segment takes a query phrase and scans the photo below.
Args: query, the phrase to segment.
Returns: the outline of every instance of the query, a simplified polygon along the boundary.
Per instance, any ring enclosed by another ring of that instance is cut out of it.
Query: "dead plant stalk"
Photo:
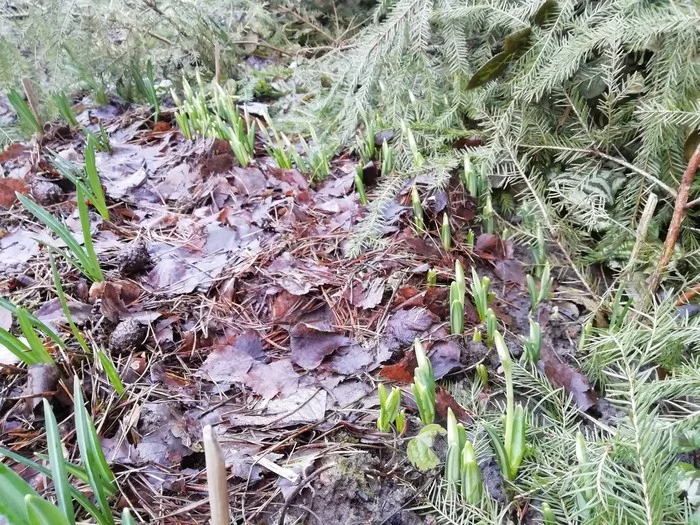
[[[656,270],[650,281],[649,291],[653,294],[659,286],[662,276],[666,269],[673,255],[675,246],[680,233],[680,227],[685,216],[686,208],[691,187],[693,181],[697,170],[700,165],[700,144],[698,144],[695,149],[684,172],[676,198],[674,211],[667,235],[665,240],[663,253]]]

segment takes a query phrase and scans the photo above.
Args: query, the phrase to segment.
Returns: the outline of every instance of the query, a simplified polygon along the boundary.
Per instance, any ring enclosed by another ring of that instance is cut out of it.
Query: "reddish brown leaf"
[[[501,280],[517,284],[521,286],[524,286],[526,282],[526,277],[522,267],[522,263],[516,259],[507,259],[503,260],[500,260],[496,262],[494,267],[495,273]]]
[[[447,415],[447,409],[451,408],[457,419],[466,424],[471,423],[472,419],[468,411],[457,402],[449,392],[445,388],[438,386],[436,390],[436,412],[441,419],[446,419]]]
[[[103,315],[112,322],[118,322],[127,311],[125,304],[120,295],[121,288],[112,283],[104,283],[101,299],[102,298],[100,307]]]
[[[2,178],[0,181],[0,206],[9,209],[17,200],[15,192],[26,194],[28,193],[29,189],[25,182],[19,179],[7,178]]]
[[[598,403],[598,397],[589,380],[584,374],[567,364],[560,361],[556,355],[550,348],[546,346],[542,348],[540,356],[540,365],[544,370],[545,376],[556,386],[561,387],[572,396],[577,406],[584,412]]]
[[[17,143],[13,143],[8,146],[6,150],[0,153],[0,163],[7,162],[18,158],[23,156],[27,151],[24,145]]]
[[[384,366],[380,372],[380,376],[388,380],[393,381],[398,383],[409,384],[413,382],[414,371],[417,366],[415,354],[413,351],[407,351],[401,360],[395,364]]]
[[[513,258],[513,249],[514,251],[512,240],[502,240],[499,236],[494,234],[482,233],[477,238],[474,250],[477,255],[484,259],[493,260],[498,260],[506,258]]]

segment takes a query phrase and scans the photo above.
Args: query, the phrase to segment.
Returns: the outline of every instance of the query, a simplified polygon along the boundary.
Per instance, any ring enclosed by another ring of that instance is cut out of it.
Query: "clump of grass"
[[[380,404],[380,411],[377,423],[377,427],[380,432],[389,432],[391,424],[395,423],[399,415],[401,398],[401,393],[400,389],[396,387],[392,388],[391,393],[388,393],[385,386],[381,382],[378,386],[378,393]]]
[[[417,235],[422,236],[425,232],[425,226],[423,210],[421,199],[416,186],[414,185],[412,189],[411,196],[412,205],[414,217],[414,227]]]
[[[530,297],[531,309],[534,312],[539,304],[548,299],[550,295],[553,283],[553,279],[551,276],[551,269],[548,261],[546,262],[542,270],[539,287],[536,286],[535,280],[532,275],[528,274],[527,277],[527,285]]]
[[[455,280],[451,283],[450,292],[450,323],[452,335],[462,335],[464,328],[464,311],[466,288],[466,283],[463,268],[460,260],[455,260]]]
[[[26,341],[26,343],[5,329],[0,328],[0,343],[12,353],[20,361],[28,366],[39,364],[56,364],[53,358],[47,351],[33,326],[28,313],[23,308],[17,308],[13,311],[17,318],[20,329]]]
[[[472,295],[479,319],[481,323],[485,323],[487,319],[487,314],[488,306],[491,296],[489,289],[490,287],[490,279],[485,276],[480,278],[472,266],[472,281],[470,286]]]
[[[150,105],[153,111],[153,117],[155,122],[158,122],[160,111],[160,106],[159,101],[155,87],[154,78],[153,66],[150,60],[146,63],[146,68],[144,74],[142,74],[138,65],[136,62],[132,62],[131,69],[132,78],[137,91]]]
[[[368,203],[363,178],[363,168],[360,166],[358,166],[355,173],[354,182],[355,188],[358,193],[361,204],[366,206]]]
[[[59,427],[48,401],[44,400],[45,423],[47,434],[48,456],[38,455],[48,460],[50,468],[45,467],[34,461],[0,446],[0,454],[50,477],[53,481],[58,503],[58,507],[41,498],[26,482],[5,465],[0,464],[0,486],[3,496],[0,500],[0,514],[7,516],[11,524],[18,523],[74,524],[73,499],[100,525],[115,525],[108,500],[115,494],[117,489],[114,476],[104,456],[94,424],[84,404],[79,377],[74,377],[74,404],[75,432],[82,466],[75,465],[66,461],[63,457]],[[89,485],[96,501],[97,506],[68,482],[68,474]],[[29,512],[34,512],[37,520],[25,521]],[[28,502],[33,506],[33,510],[29,510]]]
[[[17,114],[18,116],[21,128],[30,133],[35,133],[40,134],[44,131],[37,117],[19,91],[15,89],[11,89],[7,96],[8,100]]]
[[[59,114],[69,127],[74,129],[79,127],[76,115],[72,105],[68,97],[64,91],[54,93],[53,97],[54,103]]]
[[[25,195],[17,193],[17,197],[30,213],[66,244],[67,250],[55,247],[49,247],[61,255],[83,274],[94,282],[100,282],[104,280],[104,276],[100,264],[93,246],[88,211],[82,189],[78,185],[77,190],[77,198],[80,221],[83,232],[84,247],[80,245],[66,225],[58,220],[44,208]]]

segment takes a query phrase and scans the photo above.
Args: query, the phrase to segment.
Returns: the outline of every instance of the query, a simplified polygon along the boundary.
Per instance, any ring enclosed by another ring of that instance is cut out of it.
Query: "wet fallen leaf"
[[[384,361],[390,358],[396,350],[406,345],[413,343],[415,339],[433,325],[439,319],[425,308],[412,308],[410,309],[400,310],[391,315],[386,324],[384,332],[384,336],[379,346],[379,358],[380,362]]]
[[[540,366],[549,380],[556,386],[563,387],[565,391],[571,395],[574,401],[580,410],[585,411],[597,404],[598,397],[589,380],[584,374],[565,363],[560,361],[556,355],[550,348],[543,345],[540,356]]]
[[[263,344],[259,336],[253,332],[248,332],[236,338],[230,345],[216,348],[208,355],[205,361],[196,373],[198,377],[217,383],[229,384],[243,382],[254,363],[263,357]]]
[[[509,259],[513,257],[514,251],[513,241],[509,239],[505,241],[495,234],[482,233],[478,236],[475,244],[474,251],[477,255],[483,259],[498,260],[506,258]]]
[[[257,363],[247,372],[243,378],[243,383],[265,400],[271,399],[279,394],[281,398],[286,398],[295,392],[299,384],[300,376],[294,369],[289,359],[281,359],[268,364],[262,363]]]
[[[413,381],[414,371],[417,366],[415,352],[411,351],[407,351],[400,361],[395,364],[383,367],[380,373],[380,376],[388,380],[405,384],[411,384]]]
[[[41,321],[48,324],[67,324],[67,320],[64,313],[59,298],[53,298],[45,303],[33,314]],[[79,326],[85,324],[91,317],[92,306],[88,304],[73,300],[68,298],[68,308],[74,323]]]
[[[187,425],[182,413],[168,403],[148,403],[143,406],[139,422],[139,428],[142,438],[136,447],[139,463],[151,463],[168,467],[179,465],[184,457],[194,453],[185,443],[189,443],[193,440],[187,429]]]
[[[516,259],[497,260],[494,267],[496,276],[501,280],[517,284],[523,287],[526,283],[526,277],[523,268],[522,263]]]
[[[324,419],[326,408],[327,392],[321,388],[306,386],[298,389],[291,395],[285,399],[276,398],[268,402],[262,411],[253,406],[242,412],[238,406],[234,412],[226,418],[228,423],[234,427],[259,426],[269,426],[273,428],[281,428],[289,426],[318,422]]]
[[[436,412],[444,421],[447,416],[447,409],[451,408],[457,419],[463,423],[468,424],[472,422],[472,419],[468,411],[458,403],[450,393],[443,387],[438,386],[436,389]]]
[[[376,367],[375,353],[373,349],[363,347],[359,345],[354,344],[349,346],[338,349],[329,357],[325,359],[320,368],[344,375],[349,375],[371,370]]]
[[[17,200],[15,192],[26,194],[28,193],[29,189],[25,182],[19,179],[7,178],[0,178],[0,206],[9,209]]]
[[[353,287],[349,291],[349,300],[352,305],[365,309],[371,309],[377,306],[381,301],[383,297],[385,284],[385,280],[380,278],[376,278],[368,280],[364,280],[360,282],[356,282]]]
[[[299,322],[290,329],[290,343],[292,355],[292,361],[299,366],[308,370],[313,370],[321,364],[325,357],[330,355],[338,349],[352,345],[352,340],[335,329],[327,318],[305,322]]]
[[[429,351],[429,357],[433,367],[433,371],[436,379],[440,379],[446,375],[451,371],[461,366],[460,359],[462,348],[456,341],[452,339],[440,340],[433,344]]]

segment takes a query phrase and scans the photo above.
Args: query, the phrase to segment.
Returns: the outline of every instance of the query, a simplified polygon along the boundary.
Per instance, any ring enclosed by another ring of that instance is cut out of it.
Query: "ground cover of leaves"
[[[265,153],[261,136],[253,165],[238,167],[227,143],[200,138],[188,142],[167,119],[153,123],[146,111],[117,104],[81,112],[80,123],[96,130],[100,122],[109,134],[111,151],[97,154],[97,165],[110,205],[110,222],[90,213],[94,243],[107,277],[104,283],[92,285],[64,262],[59,266],[73,317],[91,346],[107,350],[128,388],[120,399],[91,359],[72,340],[50,277],[48,252],[43,243],[58,244],[16,201],[14,191],[28,194],[79,233],[74,189],[48,162],[50,149],[79,166],[83,161],[84,135],[51,124],[42,140],[13,145],[0,156],[0,294],[27,308],[70,343],[68,353],[51,347],[60,368],[22,366],[0,353],[0,444],[26,455],[46,450],[40,399],[48,396],[58,414],[69,457],[77,454],[71,426],[71,391],[74,374],[81,380],[108,459],[117,475],[121,493],[117,506],[131,506],[142,520],[163,523],[203,523],[209,517],[200,428],[214,424],[226,455],[233,513],[247,523],[273,523],[306,519],[308,523],[423,523],[431,520],[409,509],[420,502],[420,490],[434,475],[416,472],[405,459],[405,444],[376,431],[376,380],[402,385],[407,406],[414,364],[411,346],[417,336],[425,342],[437,376],[467,381],[479,361],[497,374],[497,356],[480,343],[449,335],[449,288],[456,258],[492,278],[497,300],[492,303],[514,354],[520,354],[519,335],[528,333],[527,250],[489,234],[478,235],[473,251],[463,244],[464,234],[474,223],[476,206],[456,180],[449,188],[423,197],[431,234],[421,238],[411,229],[410,180],[385,212],[381,236],[387,247],[348,257],[353,228],[366,212],[352,186],[357,160],[345,153],[332,160],[332,176],[314,187],[297,170],[279,170]],[[555,300],[542,305],[538,314],[545,336],[541,367],[552,382],[570,392],[581,410],[596,410],[598,400],[585,377],[570,364],[587,299],[580,291],[555,285]],[[436,223],[449,210],[456,247],[448,254],[441,248]],[[437,398],[442,416],[450,405],[466,423],[470,417],[444,389]],[[14,468],[40,490],[51,483],[16,464]],[[364,170],[370,198],[378,169],[368,165]],[[0,308],[0,326],[18,332],[9,313]],[[474,306],[467,304],[467,335],[477,322]],[[427,288],[425,275],[430,267],[438,272],[438,285]],[[414,413],[409,419],[409,436],[420,428]]]

